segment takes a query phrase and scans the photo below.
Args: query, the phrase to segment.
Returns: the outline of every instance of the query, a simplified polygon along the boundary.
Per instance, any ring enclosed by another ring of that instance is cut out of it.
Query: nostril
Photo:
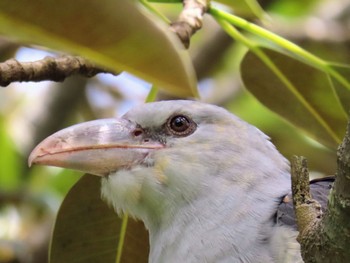
[[[143,131],[141,129],[137,129],[133,131],[133,135],[136,137],[137,137],[143,134]]]

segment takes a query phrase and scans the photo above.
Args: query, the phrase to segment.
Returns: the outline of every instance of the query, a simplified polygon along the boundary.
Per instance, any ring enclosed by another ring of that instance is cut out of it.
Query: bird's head
[[[102,196],[119,212],[126,211],[150,225],[157,223],[165,216],[169,219],[176,215],[180,207],[191,205],[196,200],[204,197],[216,207],[225,199],[210,199],[211,196],[224,196],[234,202],[242,202],[239,197],[252,191],[257,194],[251,198],[260,198],[264,195],[274,197],[283,195],[289,185],[288,164],[262,132],[223,109],[215,106],[193,101],[164,101],[141,105],[133,109],[119,119],[108,119],[92,121],[72,126],[56,133],[47,138],[34,149],[29,158],[29,164],[41,164],[68,168],[102,176]]]

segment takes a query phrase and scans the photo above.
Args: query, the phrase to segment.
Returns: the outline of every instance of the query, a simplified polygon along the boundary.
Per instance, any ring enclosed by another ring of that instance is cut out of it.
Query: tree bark
[[[298,239],[301,245],[302,255],[305,263],[339,263],[350,262],[350,190],[350,122],[349,122],[346,134],[342,143],[338,148],[337,157],[337,166],[336,179],[330,194],[326,213],[320,218],[320,216],[312,216],[300,217],[304,212],[301,210],[307,209],[313,213],[312,208],[313,202],[308,198],[300,198],[300,193],[304,191],[308,187],[304,187],[304,190],[299,191],[303,186],[294,181],[292,186],[293,192],[293,198],[297,198],[297,202],[295,206],[299,229],[300,233]],[[293,168],[292,177],[298,176],[296,172],[297,169]],[[298,165],[295,161],[293,165]],[[302,195],[305,197],[305,191]]]

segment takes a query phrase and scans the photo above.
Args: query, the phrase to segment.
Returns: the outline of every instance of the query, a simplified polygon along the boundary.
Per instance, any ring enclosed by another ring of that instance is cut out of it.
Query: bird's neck
[[[172,212],[172,217],[165,218],[157,225],[149,226],[151,247],[150,258],[151,263],[165,262],[272,262],[268,241],[263,242],[271,232],[273,225],[272,217],[277,207],[277,200],[270,196],[261,196],[257,191],[255,195],[247,195],[243,187],[238,187],[227,189],[222,188],[217,192],[214,188],[208,188],[206,194],[181,207],[182,208]],[[261,260],[256,261],[257,255]],[[265,210],[258,210],[261,206]]]

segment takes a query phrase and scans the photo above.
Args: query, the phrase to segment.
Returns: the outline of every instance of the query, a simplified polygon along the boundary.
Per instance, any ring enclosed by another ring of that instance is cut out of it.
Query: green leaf
[[[22,171],[20,163],[22,160],[16,151],[15,146],[6,129],[6,125],[5,120],[1,115],[0,118],[0,176],[0,191],[10,191],[17,190],[21,183],[22,178],[21,173]]]
[[[335,91],[338,96],[339,100],[343,107],[346,113],[349,114],[350,112],[350,90],[347,88],[341,83],[336,79],[334,77],[330,77],[331,84],[333,85]],[[337,65],[330,65],[331,68],[337,72],[346,79],[349,84],[350,82],[350,68],[349,66]]]
[[[332,87],[329,83],[327,74],[317,69],[291,57],[281,53],[267,49],[261,48],[262,51],[278,70],[280,74],[277,74],[253,52],[248,52],[244,58],[241,65],[241,75],[245,86],[257,99],[270,109],[274,111],[304,131],[311,137],[328,147],[335,148],[340,142],[345,133],[345,129],[347,121],[347,117]]]
[[[125,0],[105,0],[101,1],[87,0],[77,0],[73,1],[63,0],[58,2],[53,0],[39,0],[30,2],[23,0],[2,0],[0,4],[0,34],[13,38],[28,44],[36,44],[60,51],[64,51],[80,55],[115,71],[127,71],[153,83],[171,93],[180,96],[197,96],[196,83],[192,66],[188,54],[182,50],[179,40],[162,24],[135,1]]]
[[[50,263],[59,263],[66,262],[83,263],[87,262],[102,263],[115,263],[116,261],[118,243],[121,226],[121,220],[112,209],[107,206],[100,198],[100,178],[96,176],[85,174],[69,192],[65,198],[60,208],[54,228],[50,251]],[[125,237],[122,257],[120,262],[135,263],[148,262],[149,247],[148,242],[148,234],[144,227],[142,222],[138,221],[129,220]]]

